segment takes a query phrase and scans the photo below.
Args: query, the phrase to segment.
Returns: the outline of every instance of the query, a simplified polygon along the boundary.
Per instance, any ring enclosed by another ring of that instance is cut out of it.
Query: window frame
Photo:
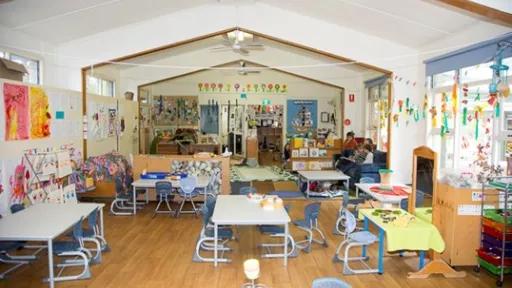
[[[107,97],[116,97],[116,82],[113,80],[105,79],[100,77],[96,75],[87,75],[86,78],[86,89],[87,93],[89,93]],[[97,88],[96,91],[90,91],[91,89],[89,85],[89,83],[90,79],[94,79],[98,82],[96,84]],[[111,94],[106,92],[109,90],[110,89],[111,90]],[[107,86],[104,85],[106,84]]]

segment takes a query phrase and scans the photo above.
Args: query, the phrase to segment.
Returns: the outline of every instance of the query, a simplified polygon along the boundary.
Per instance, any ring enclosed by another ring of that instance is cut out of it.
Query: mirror
[[[412,191],[409,197],[408,208],[409,213],[414,214],[424,214],[426,220],[432,221],[432,205],[435,194],[437,177],[437,153],[425,146],[414,148],[413,153],[413,170]]]

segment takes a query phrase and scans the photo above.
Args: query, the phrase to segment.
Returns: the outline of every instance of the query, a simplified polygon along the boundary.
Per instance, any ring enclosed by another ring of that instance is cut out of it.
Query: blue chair
[[[17,269],[22,266],[31,263],[28,261],[36,258],[34,257],[27,259],[27,256],[16,256],[8,254],[11,251],[16,251],[24,246],[24,242],[14,241],[0,241],[0,262],[9,265],[13,265],[13,266],[0,273],[0,279],[6,279],[7,274]]]
[[[255,188],[251,186],[246,186],[241,188],[240,187],[239,194],[240,195],[247,195],[251,193],[257,193],[257,192],[256,188]]]
[[[10,206],[10,210],[12,214],[14,214],[20,211],[25,209],[25,208],[24,204],[20,203],[16,203],[18,204],[14,204]]]
[[[337,278],[331,277],[325,277],[323,278],[318,278],[314,280],[313,280],[311,288],[351,288],[351,285]]]
[[[87,227],[83,229],[83,236],[85,241],[91,241],[95,243],[95,244],[99,243],[100,249],[93,249],[97,252],[94,258],[94,263],[101,263],[101,252],[106,252],[111,251],[106,240],[100,233],[99,224],[98,226],[99,210],[101,208],[97,208],[87,216]]]
[[[305,240],[300,241],[296,242],[296,246],[301,249],[308,253],[311,251],[312,241],[322,245],[326,248],[328,245],[326,239],[323,232],[319,229],[318,222],[318,217],[319,217],[321,202],[316,202],[307,205],[304,209],[304,219],[300,220],[293,221],[293,223],[298,228],[307,232],[308,234]],[[314,239],[314,231],[317,231],[321,238],[322,239]]]
[[[116,196],[114,200],[112,201],[110,209],[111,214],[118,216],[132,215],[133,207],[130,207],[129,202],[134,200],[130,198],[134,197],[133,196],[133,191],[128,192],[121,176],[116,176],[114,180],[115,184]]]
[[[159,181],[155,183],[155,187],[156,197],[159,201],[155,209],[152,217],[155,217],[156,214],[161,213],[167,213],[171,216],[174,211],[171,209],[169,201],[173,199],[175,195],[172,195],[172,183],[168,181]],[[162,211],[159,210],[160,205],[165,202],[168,210]]]
[[[180,188],[178,191],[179,195],[182,199],[179,208],[176,213],[176,218],[182,213],[195,213],[197,216],[199,211],[196,207],[193,198],[197,197],[201,192],[196,189],[197,185],[197,178],[194,176],[190,176],[180,179]],[[183,207],[186,202],[190,202],[192,206],[192,210],[183,211]]]
[[[57,267],[61,268],[55,279],[56,282],[61,281],[77,280],[90,278],[91,274],[89,264],[92,259],[92,256],[89,250],[85,247],[82,227],[83,219],[82,217],[78,222],[74,224],[72,234],[73,236],[71,240],[59,241],[54,242],[52,247],[54,255],[61,257],[73,257],[70,259],[66,259],[57,265]],[[75,266],[82,266],[83,270],[78,274],[66,276],[60,276],[66,267],[73,267]]]
[[[423,207],[424,205],[423,206],[425,195],[425,193],[420,190],[416,189],[416,196],[415,207]],[[408,209],[408,198],[404,198],[400,203],[400,208],[407,211]]]
[[[262,254],[262,258],[274,258],[283,257],[284,255],[282,251],[284,245],[280,239],[279,243],[263,243],[258,246],[266,250],[266,253]],[[285,228],[281,225],[260,225],[258,228],[262,234],[270,235],[268,236],[272,237],[276,237],[281,238],[285,237]],[[298,251],[296,248],[295,242],[290,233],[288,236],[288,247],[291,247],[287,254],[288,257],[298,257]],[[280,253],[273,253],[271,248],[281,248]],[[284,207],[288,215],[291,206],[286,204]]]
[[[213,214],[216,201],[216,198],[210,196],[206,198],[206,202],[201,209],[202,213],[203,226],[198,240],[197,240],[195,252],[193,258],[193,262],[213,262],[214,258],[201,255],[201,251],[207,251],[214,252],[214,226],[211,222],[211,218]],[[229,259],[224,257],[224,253],[232,250],[225,244],[233,237],[233,232],[231,228],[227,227],[218,227],[218,239],[219,237],[218,246],[219,256],[218,261],[226,263],[232,261]]]
[[[378,272],[378,269],[372,269],[363,261],[367,261],[369,258],[365,256],[355,257],[349,257],[349,250],[354,247],[368,246],[374,243],[378,242],[378,237],[368,231],[361,231],[355,232],[356,228],[356,219],[354,215],[346,209],[344,210],[345,228],[344,235],[346,235],[345,239],[340,243],[333,258],[333,262],[343,262],[343,274],[353,274],[376,273]],[[349,261],[361,261],[368,269],[352,269],[349,265]],[[343,247],[345,247],[344,256],[340,258],[339,253]]]

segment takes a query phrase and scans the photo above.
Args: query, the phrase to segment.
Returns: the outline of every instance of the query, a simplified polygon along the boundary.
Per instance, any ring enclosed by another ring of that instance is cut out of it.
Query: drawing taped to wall
[[[38,87],[30,87],[30,107],[31,129],[31,138],[35,139],[49,137],[50,135],[50,123],[51,115],[49,109],[49,102],[48,97],[43,89]]]
[[[23,85],[4,83],[3,90],[4,98],[5,122],[5,140],[25,140],[29,138],[29,119],[28,87]]]

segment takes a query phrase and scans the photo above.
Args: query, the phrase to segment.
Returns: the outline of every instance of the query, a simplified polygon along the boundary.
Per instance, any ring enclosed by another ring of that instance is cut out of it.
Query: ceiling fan
[[[264,44],[254,41],[254,35],[239,30],[235,30],[223,35],[223,39],[222,44],[224,46],[214,47],[209,50],[212,52],[220,52],[232,50],[234,52],[243,55],[248,55],[251,50],[260,50],[264,49]]]
[[[262,72],[259,70],[252,70],[246,67],[246,62],[244,61],[239,61],[240,67],[237,72],[238,72],[239,75],[244,76],[250,74],[257,74]]]

